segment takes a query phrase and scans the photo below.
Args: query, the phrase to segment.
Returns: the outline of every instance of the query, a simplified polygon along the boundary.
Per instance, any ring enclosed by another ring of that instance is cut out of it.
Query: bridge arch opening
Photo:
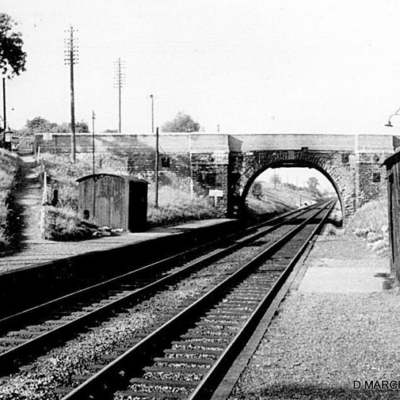
[[[255,170],[242,187],[241,200],[241,214],[244,215],[261,213],[276,213],[283,212],[287,209],[300,207],[311,204],[319,200],[337,197],[338,201],[335,208],[334,216],[335,222],[338,226],[342,226],[344,221],[344,204],[341,193],[341,189],[333,177],[325,170],[321,167],[309,162],[295,162],[282,161],[273,163]]]

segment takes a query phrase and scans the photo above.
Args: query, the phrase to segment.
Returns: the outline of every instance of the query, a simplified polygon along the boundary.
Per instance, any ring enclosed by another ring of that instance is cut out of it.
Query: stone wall
[[[374,199],[383,198],[387,198],[387,183],[385,179],[386,175],[385,168],[381,165],[385,159],[391,155],[390,153],[382,152],[380,153],[363,153],[359,154],[359,161],[358,165],[359,175],[359,182],[358,205],[360,207],[367,202]]]

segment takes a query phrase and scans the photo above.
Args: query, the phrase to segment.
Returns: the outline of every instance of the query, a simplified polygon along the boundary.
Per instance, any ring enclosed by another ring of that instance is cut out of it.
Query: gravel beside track
[[[261,343],[228,400],[260,399],[398,399],[400,395],[400,298],[397,289],[383,290],[387,283],[382,279],[389,271],[388,260],[380,259],[366,249],[364,244],[351,236],[341,236],[318,242],[307,263],[311,265],[297,291],[293,290],[280,307],[278,314],[272,322]],[[334,275],[335,281],[330,280]]]

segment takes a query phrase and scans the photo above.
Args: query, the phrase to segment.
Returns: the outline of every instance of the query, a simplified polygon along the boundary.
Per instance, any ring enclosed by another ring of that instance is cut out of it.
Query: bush
[[[191,197],[190,193],[172,187],[162,186],[159,191],[159,208],[155,208],[155,195],[154,188],[150,187],[149,194],[148,221],[149,227],[154,227],[162,225],[171,225],[188,221],[221,217],[221,212],[213,206],[211,199],[199,197],[195,196]]]
[[[21,181],[21,163],[17,155],[3,149],[0,149],[0,253],[10,252],[19,245],[20,221],[19,217],[20,211],[15,203],[15,193]]]
[[[92,237],[92,230],[88,229],[88,227],[84,225],[82,220],[78,218],[75,211],[67,208],[68,207],[59,208],[51,207],[47,207],[45,219],[45,224],[44,233],[45,239],[59,241],[71,241],[88,239]]]
[[[353,232],[369,232],[382,233],[384,229],[388,224],[388,219],[387,202],[382,200],[375,200],[366,204],[359,209],[354,215],[351,219],[348,224],[347,229]]]
[[[371,249],[378,254],[384,256],[388,255],[389,242],[387,229],[388,225],[387,202],[382,200],[375,200],[366,204],[357,211],[348,223],[346,230],[350,231],[359,237],[367,240]]]

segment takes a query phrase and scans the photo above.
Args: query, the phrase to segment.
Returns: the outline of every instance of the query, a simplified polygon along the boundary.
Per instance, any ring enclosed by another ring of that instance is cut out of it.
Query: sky
[[[133,133],[151,133],[151,93],[154,97],[155,126],[160,126],[181,111],[190,115],[208,132],[237,133],[380,133],[400,134],[400,116],[392,118],[394,128],[383,127],[390,115],[400,108],[400,1],[393,0],[189,0],[1,0],[1,11],[10,15],[18,24],[17,28],[22,34],[27,55],[26,71],[7,82],[7,119],[12,129],[22,128],[28,120],[39,116],[57,123],[70,122],[70,92],[69,67],[64,64],[65,39],[70,26],[77,30],[75,35],[79,48],[79,61],[75,68],[75,97],[76,121],[86,121],[92,127],[92,110],[96,115],[95,130],[118,129],[118,91],[114,86],[116,60],[123,60],[125,81],[122,91],[122,132]]]
[[[333,186],[329,180],[320,172],[314,168],[294,167],[286,168],[281,168],[272,169],[270,168],[266,170],[257,177],[257,181],[258,180],[264,181],[271,186],[273,187],[272,178],[275,174],[280,177],[282,184],[287,183],[292,184],[298,187],[308,187],[307,182],[309,178],[313,177],[317,178],[318,182],[317,188],[322,192],[327,191],[333,192],[334,190]]]

